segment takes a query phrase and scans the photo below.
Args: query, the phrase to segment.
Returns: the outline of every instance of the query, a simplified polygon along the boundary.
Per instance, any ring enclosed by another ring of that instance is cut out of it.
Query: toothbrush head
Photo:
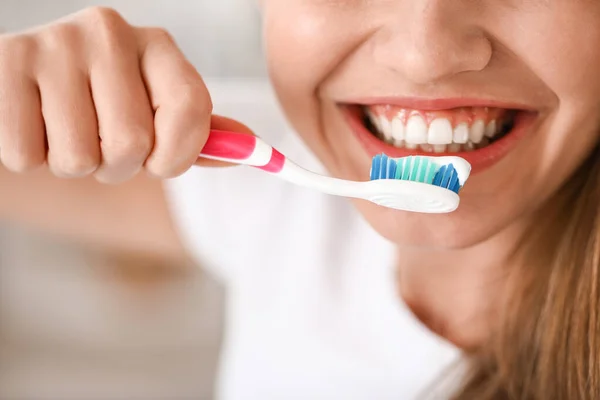
[[[371,172],[371,195],[368,200],[386,207],[409,211],[425,213],[445,213],[454,211],[458,206],[460,200],[458,194],[464,185],[470,174],[470,164],[460,157],[438,157],[412,156],[394,159],[381,154],[375,156],[372,161]]]

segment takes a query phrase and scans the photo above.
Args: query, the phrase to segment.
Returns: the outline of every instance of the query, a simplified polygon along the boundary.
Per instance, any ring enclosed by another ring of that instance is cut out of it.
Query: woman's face
[[[357,208],[381,234],[399,244],[449,248],[466,247],[485,240],[536,208],[565,182],[597,143],[600,112],[600,0],[263,0],[267,52],[271,76],[283,106],[292,124],[332,174],[348,179],[368,180],[372,155],[383,152],[393,157],[414,154],[461,155],[473,164],[473,173],[461,194],[461,205],[456,212],[443,215],[420,215],[387,209],[362,201],[356,201]]]

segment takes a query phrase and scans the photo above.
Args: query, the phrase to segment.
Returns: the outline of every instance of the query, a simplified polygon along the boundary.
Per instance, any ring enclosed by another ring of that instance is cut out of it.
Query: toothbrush
[[[246,134],[216,130],[211,130],[209,137],[199,157],[255,167],[275,175],[282,179],[298,185],[318,190],[327,194],[367,200],[384,207],[400,210],[422,213],[448,213],[456,210],[460,201],[458,193],[469,177],[471,166],[465,159],[450,156],[438,157],[414,156],[394,159],[383,155],[378,155],[373,158],[370,181],[351,181],[321,175],[305,169],[294,163],[277,150],[258,137]]]

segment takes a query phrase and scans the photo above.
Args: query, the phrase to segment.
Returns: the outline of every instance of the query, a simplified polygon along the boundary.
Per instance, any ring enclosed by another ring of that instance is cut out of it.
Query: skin
[[[597,143],[600,123],[600,78],[597,73],[600,62],[600,3],[586,0],[522,1],[373,0],[264,0],[265,40],[271,76],[287,116],[303,139],[334,175],[349,179],[366,180],[371,159],[355,138],[340,112],[339,103],[365,97],[476,98],[517,103],[539,112],[536,124],[505,159],[471,178],[462,193],[460,210],[445,216],[427,216],[387,210],[356,200],[356,207],[379,233],[397,244],[400,255],[398,265],[400,294],[430,328],[462,347],[473,347],[488,335],[494,308],[502,293],[502,273],[518,236],[529,222],[532,212],[564,183]],[[131,27],[115,11],[94,7],[34,31],[0,38],[0,156],[5,169],[0,169],[0,185],[12,188],[8,196],[0,196],[0,217],[28,222],[108,246],[144,248],[174,257],[184,253],[172,225],[158,179],[179,175],[194,165],[211,126],[236,129],[234,121],[211,118],[210,96],[200,78],[164,30]],[[123,224],[121,215],[131,215],[131,223]]]
[[[515,103],[540,112],[535,126],[509,155],[492,167],[471,177],[461,194],[461,208],[449,215],[421,215],[383,209],[366,202],[356,201],[356,207],[379,233],[398,244],[400,256],[398,266],[401,293],[416,313],[433,329],[462,347],[476,346],[489,333],[497,300],[502,294],[502,274],[517,239],[531,217],[531,213],[568,178],[597,143],[600,123],[600,79],[596,71],[600,64],[600,3],[589,1],[479,1],[354,1],[266,0],[264,4],[266,46],[272,78],[289,119],[311,148],[334,174],[349,179],[368,180],[370,157],[351,132],[337,105],[366,97],[385,97],[437,99],[463,97]],[[308,61],[311,67],[298,70],[297,66]]]

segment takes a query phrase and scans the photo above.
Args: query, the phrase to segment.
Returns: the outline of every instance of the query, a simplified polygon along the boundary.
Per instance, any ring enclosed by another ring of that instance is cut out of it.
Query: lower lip
[[[374,136],[364,125],[362,119],[362,113],[359,107],[353,107],[343,106],[342,109],[353,131],[365,149],[371,157],[383,153],[393,158],[397,158],[417,155],[428,156],[456,156],[464,159],[472,165],[472,174],[480,172],[492,166],[498,162],[513,149],[521,138],[529,131],[536,119],[538,113],[524,111],[518,112],[515,118],[513,129],[506,135],[502,138],[483,148],[465,152],[448,152],[440,153],[426,152],[415,149],[398,148],[384,142]]]

